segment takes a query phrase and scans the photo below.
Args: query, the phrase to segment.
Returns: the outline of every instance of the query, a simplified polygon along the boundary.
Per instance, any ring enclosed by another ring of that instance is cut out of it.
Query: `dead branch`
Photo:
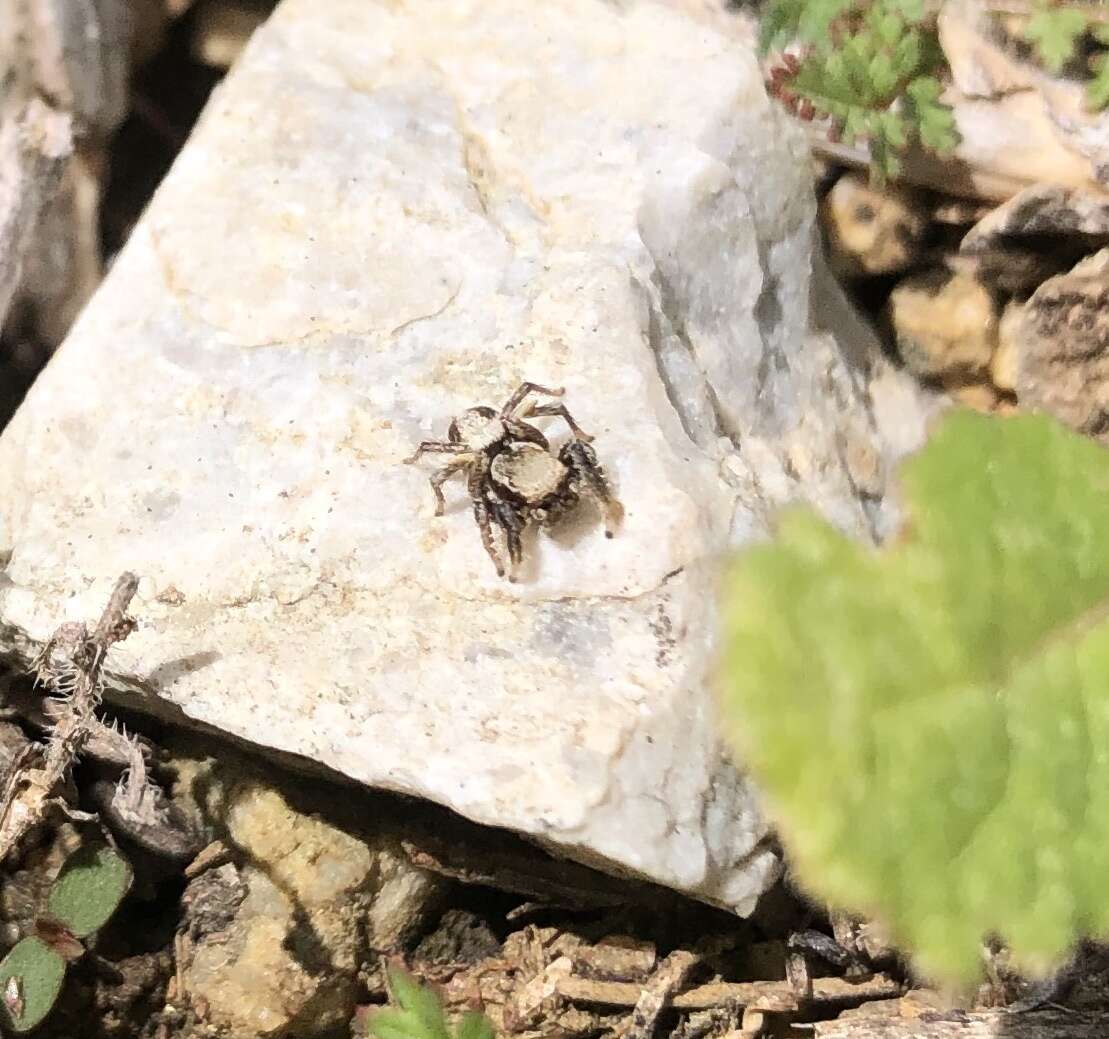
[[[42,821],[51,803],[60,803],[60,792],[75,761],[94,733],[104,727],[95,713],[101,702],[103,662],[110,647],[131,633],[135,622],[125,613],[139,585],[135,575],[125,572],[118,580],[107,605],[91,635],[83,623],[63,623],[43,647],[32,665],[38,679],[63,707],[45,745],[33,743],[10,770],[0,805],[0,863],[18,846],[25,835]]]
[[[669,1003],[673,1008],[684,1011],[704,1010],[729,1005],[750,1007],[767,1011],[784,1012],[797,1010],[800,1006],[796,993],[788,981],[711,982],[673,996]],[[888,975],[874,974],[857,980],[832,977],[812,979],[812,997],[805,1004],[860,1002],[898,997],[902,990],[900,984]],[[567,975],[554,982],[554,992],[570,1001],[615,1006],[635,1007],[643,991],[643,984],[599,981]]]
[[[649,980],[640,987],[640,993],[626,1026],[621,1031],[622,1039],[650,1039],[654,1034],[659,1017],[671,1001],[675,991],[682,985],[699,958],[689,951],[677,950],[666,957]]]

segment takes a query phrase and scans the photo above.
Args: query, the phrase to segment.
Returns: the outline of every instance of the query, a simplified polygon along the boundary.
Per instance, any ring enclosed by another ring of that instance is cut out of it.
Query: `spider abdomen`
[[[528,443],[510,444],[495,455],[490,464],[490,478],[496,489],[508,499],[521,506],[535,506],[561,495],[568,490],[570,471],[559,459],[536,445]]]

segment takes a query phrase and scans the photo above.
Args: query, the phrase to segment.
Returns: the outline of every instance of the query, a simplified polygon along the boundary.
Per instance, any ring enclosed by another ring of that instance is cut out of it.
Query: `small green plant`
[[[900,539],[878,551],[850,541],[806,509],[782,515],[775,542],[745,551],[729,575],[726,590],[726,661],[721,675],[725,723],[731,740],[762,788],[802,885],[835,907],[878,917],[935,977],[965,983],[980,972],[980,941],[990,933],[1005,939],[1019,965],[1036,972],[1052,967],[1080,935],[1109,935],[1109,634],[1109,451],[1041,416],[989,417],[966,413],[949,416],[926,448],[901,468],[907,520]]]
[[[432,989],[422,986],[405,971],[393,968],[388,971],[389,988],[395,1006],[374,1011],[367,1019],[366,1034],[381,1039],[493,1039],[492,1026],[484,1014],[472,1011],[462,1015],[451,1030],[439,999]]]
[[[899,154],[915,141],[936,152],[949,152],[958,142],[951,110],[940,101],[943,58],[936,35],[934,14],[919,0],[770,0],[763,13],[760,41],[763,51],[775,50],[796,39],[803,47],[799,56],[785,55],[770,69],[770,90],[802,118],[828,120],[830,137],[868,142],[875,171],[881,177],[895,177],[900,169]]]
[[[769,87],[798,117],[827,120],[830,138],[868,143],[876,178],[897,177],[901,167],[900,153],[915,143],[940,154],[952,151],[959,139],[951,109],[940,100],[949,72],[935,31],[938,5],[920,0],[767,0],[761,13],[760,44],[763,54],[796,44],[800,53],[780,55],[769,71]],[[1037,60],[1053,74],[1072,66],[1086,79],[1089,106],[1099,110],[1109,105],[1109,62],[1103,48],[1109,45],[1109,14],[1092,5],[1078,5],[1042,0],[1033,0],[1020,33]],[[1094,44],[1092,57],[1086,58],[1087,43]]]
[[[47,900],[47,915],[36,922],[36,934],[19,941],[0,963],[0,990],[3,994],[3,1018],[8,1027],[16,1033],[26,1032],[38,1026],[53,1008],[61,991],[68,961],[79,957],[84,951],[80,941],[103,927],[114,913],[130,888],[132,874],[128,862],[114,849],[105,844],[84,845],[68,858],[52,887]]]
[[[1044,67],[1056,74],[1069,66],[1080,65],[1079,71],[1088,77],[1086,92],[1089,106],[1096,110],[1104,109],[1109,103],[1109,57],[1104,50],[1109,43],[1109,10],[1092,7],[1077,8],[1043,0],[1039,0],[1035,11],[1025,25],[1023,35]],[[1085,54],[1087,40],[1097,45],[1089,58]]]

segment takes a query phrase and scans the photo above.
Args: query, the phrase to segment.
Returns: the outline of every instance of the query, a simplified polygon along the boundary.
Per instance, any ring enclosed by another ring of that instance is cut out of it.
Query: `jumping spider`
[[[443,453],[455,456],[429,478],[436,501],[435,516],[443,516],[445,504],[441,485],[455,473],[464,472],[483,544],[500,577],[506,576],[506,568],[494,536],[494,524],[502,531],[507,548],[509,581],[515,581],[515,571],[522,559],[522,534],[530,521],[548,527],[575,508],[583,496],[595,500],[604,518],[607,538],[613,536],[624,511],[613,495],[589,442],[593,439],[579,427],[563,404],[538,404],[532,396],[560,397],[565,390],[548,388],[524,381],[499,412],[487,406],[470,407],[450,423],[447,441],[423,441],[405,464],[415,463],[424,453]],[[525,420],[543,416],[562,416],[574,436],[554,454],[544,434]]]

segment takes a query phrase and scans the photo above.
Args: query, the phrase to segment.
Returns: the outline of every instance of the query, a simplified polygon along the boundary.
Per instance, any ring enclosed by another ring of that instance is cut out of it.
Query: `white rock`
[[[509,0],[402,5],[353,0],[287,0],[247,47],[96,297],[0,441],[0,547],[10,552],[0,607],[4,643],[45,636],[62,618],[94,618],[122,568],[145,575],[135,609],[144,626],[113,655],[117,683],[149,692],[148,705],[323,764],[366,783],[426,796],[476,820],[524,831],[568,856],[646,877],[748,913],[779,867],[749,783],[719,756],[709,686],[720,554],[734,542],[762,535],[780,502],[807,497],[843,528],[865,536],[880,528],[885,445],[872,432],[866,372],[846,365],[831,336],[805,338],[813,203],[803,140],[767,101],[753,54],[711,25],[663,4],[559,0],[523,6]],[[566,388],[566,403],[589,432],[628,512],[622,532],[609,542],[592,519],[529,544],[527,572],[516,586],[498,580],[481,547],[461,483],[449,483],[447,516],[434,519],[427,471],[400,463],[422,437],[444,435],[450,416],[475,403],[499,404],[523,378]],[[879,485],[859,487],[844,458],[857,458]]]

